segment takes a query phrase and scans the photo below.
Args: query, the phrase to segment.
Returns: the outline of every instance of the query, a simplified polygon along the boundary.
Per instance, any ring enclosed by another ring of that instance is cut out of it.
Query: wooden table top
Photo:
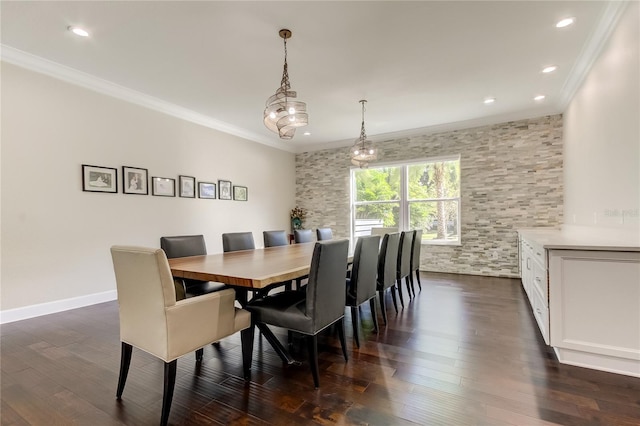
[[[248,250],[208,255],[169,259],[169,264],[174,277],[219,282],[234,286],[261,289],[274,283],[291,280],[304,276],[309,273],[315,242],[273,247],[262,249]]]

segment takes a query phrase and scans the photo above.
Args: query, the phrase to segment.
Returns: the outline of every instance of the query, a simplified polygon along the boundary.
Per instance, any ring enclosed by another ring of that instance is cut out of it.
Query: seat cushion
[[[312,334],[312,319],[306,315],[306,296],[305,292],[297,291],[285,291],[258,299],[249,303],[245,308],[252,313],[254,321],[276,326],[307,334]]]

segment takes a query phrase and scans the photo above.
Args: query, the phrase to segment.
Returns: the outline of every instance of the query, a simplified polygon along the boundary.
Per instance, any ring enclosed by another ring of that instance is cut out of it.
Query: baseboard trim
[[[111,290],[109,291],[71,298],[12,309],[0,311],[0,324],[4,324],[22,320],[60,312],[83,307],[114,300],[117,299],[117,290]]]
[[[591,353],[570,349],[554,347],[554,351],[560,363],[584,368],[588,368],[602,371],[636,377],[640,377],[640,359],[628,359],[599,354]]]

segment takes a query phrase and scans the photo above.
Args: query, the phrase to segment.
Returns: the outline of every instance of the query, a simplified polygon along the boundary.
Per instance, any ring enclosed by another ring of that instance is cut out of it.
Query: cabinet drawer
[[[546,269],[547,265],[546,256],[545,250],[542,247],[542,246],[536,243],[531,243],[529,246],[532,256],[532,258],[536,260],[535,261],[539,262],[542,267]]]
[[[536,322],[546,344],[549,345],[549,311],[546,305],[546,299],[544,303],[540,295],[537,291],[532,291],[530,295],[532,304],[533,312]]]
[[[532,283],[539,293],[541,297],[544,302],[544,306],[548,308],[548,292],[547,277],[547,273],[546,269],[541,266],[538,262],[533,262],[533,266]]]

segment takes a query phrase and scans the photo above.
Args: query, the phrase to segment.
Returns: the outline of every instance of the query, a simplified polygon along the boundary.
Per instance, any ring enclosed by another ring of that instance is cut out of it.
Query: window
[[[410,163],[383,165],[368,169],[353,169],[351,177],[352,185],[352,235],[356,237],[375,233],[375,228],[391,228],[379,230],[388,232],[398,230],[423,229],[422,244],[460,244],[460,161],[459,157],[428,159]]]

